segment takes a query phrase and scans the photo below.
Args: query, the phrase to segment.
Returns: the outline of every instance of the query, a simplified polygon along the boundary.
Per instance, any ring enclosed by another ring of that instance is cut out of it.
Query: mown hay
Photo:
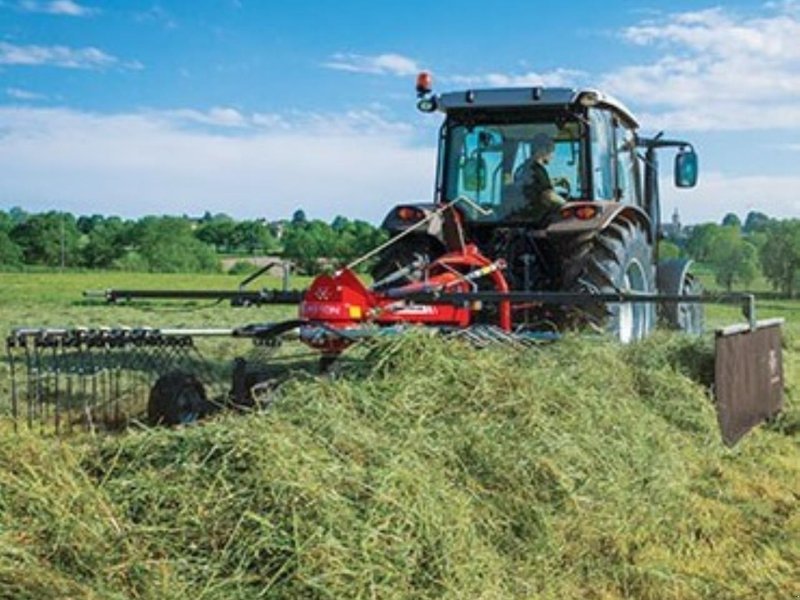
[[[287,383],[269,413],[249,416],[224,415],[199,426],[57,442],[24,434],[0,436],[0,596],[19,598],[540,598],[784,598],[800,593],[800,451],[796,436],[762,427],[733,451],[722,447],[703,375],[711,348],[691,340],[662,335],[630,348],[576,339],[524,353],[502,348],[477,351],[461,342],[415,336],[377,347],[361,368],[333,379]]]

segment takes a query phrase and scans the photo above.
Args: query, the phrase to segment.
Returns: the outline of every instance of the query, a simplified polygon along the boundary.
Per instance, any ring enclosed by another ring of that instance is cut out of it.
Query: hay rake
[[[653,304],[674,307],[677,315],[688,313],[684,307],[721,300],[712,296],[687,293],[673,294],[626,291],[564,292],[508,289],[506,260],[486,258],[475,244],[467,244],[417,268],[418,274],[409,282],[385,288],[386,279],[367,286],[349,267],[318,276],[302,295],[296,319],[227,329],[76,329],[22,328],[14,330],[6,340],[12,375],[12,412],[15,420],[45,430],[51,422],[55,429],[115,427],[142,420],[146,410],[148,422],[175,425],[194,421],[225,406],[248,409],[269,403],[280,383],[300,370],[321,373],[352,354],[368,340],[399,335],[413,329],[459,337],[478,347],[497,344],[520,348],[557,339],[580,314],[616,304],[632,325],[637,314],[646,324]],[[781,409],[783,382],[780,321],[757,322],[753,295],[730,295],[724,300],[742,303],[748,323],[716,332],[716,399],[723,439],[732,444],[756,424]],[[198,345],[203,338],[235,338],[248,343],[248,351],[230,364],[228,384],[222,374],[226,368],[205,358]],[[269,291],[250,296],[245,304],[296,303]],[[203,291],[178,293],[179,298],[213,297],[215,292]],[[136,298],[137,292],[107,293],[108,298]],[[287,339],[302,342],[303,353],[290,350]],[[226,291],[218,296],[237,303],[237,296]],[[648,330],[632,328],[639,340]],[[404,265],[396,272],[406,275],[410,267]],[[555,314],[561,325],[545,318]]]
[[[119,427],[138,417],[137,410],[147,404],[147,390],[153,378],[173,370],[185,370],[202,374],[205,361],[197,350],[191,332],[163,331],[152,329],[94,329],[20,328],[12,331],[7,340],[8,358],[12,377],[11,408],[15,422],[24,421],[30,428],[52,426],[56,431],[71,430],[79,425],[91,429],[101,424],[105,427]]]

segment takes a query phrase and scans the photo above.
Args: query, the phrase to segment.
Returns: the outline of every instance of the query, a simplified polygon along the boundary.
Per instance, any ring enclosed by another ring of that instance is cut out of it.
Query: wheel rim
[[[199,416],[196,407],[196,393],[192,390],[182,390],[176,400],[178,411],[179,420],[181,424],[191,423],[198,420]]]
[[[626,343],[643,338],[647,330],[647,304],[626,302],[620,304],[618,316],[619,338],[622,343]],[[648,291],[644,269],[639,260],[631,260],[624,274],[622,289],[622,293],[644,293]]]

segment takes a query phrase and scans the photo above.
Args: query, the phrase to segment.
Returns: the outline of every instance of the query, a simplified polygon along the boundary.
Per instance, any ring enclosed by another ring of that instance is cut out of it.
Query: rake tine
[[[13,340],[9,339],[6,346],[9,363],[9,367],[11,378],[11,404],[13,421],[13,425],[15,433],[18,431],[18,396],[16,370],[16,359],[15,354],[12,349],[19,343],[18,339]]]
[[[60,400],[60,358],[63,339],[59,338],[53,348],[54,375],[55,383],[55,430],[57,434],[60,432],[61,409]]]
[[[34,396],[33,387],[34,383],[33,380],[34,376],[33,369],[33,360],[30,347],[27,338],[24,341],[24,348],[27,380],[26,383],[26,417],[28,428],[32,430],[33,424],[32,420],[33,412],[32,404]]]
[[[64,356],[66,360],[67,374],[66,390],[67,396],[67,409],[70,416],[68,420],[70,433],[74,432],[73,421],[71,417],[74,405],[73,386],[73,373],[69,363],[69,355],[66,350]]]
[[[35,398],[34,411],[35,420],[38,421],[40,432],[43,433],[43,424],[44,402],[42,387],[44,376],[42,368],[42,364],[41,355],[42,353],[41,338],[34,343],[34,358],[36,373]]]
[[[91,431],[91,417],[87,397],[86,364],[86,355],[85,343],[82,335],[79,335],[77,340],[78,364],[78,369],[77,373],[79,385],[79,390],[84,416],[86,419],[86,428]]]
[[[119,423],[121,419],[119,401],[120,403],[119,395],[114,393],[113,388],[113,375],[112,364],[113,356],[110,341],[108,341],[104,347],[104,351],[106,363],[104,373],[105,392],[108,398],[110,398],[113,405],[113,417],[115,425]]]

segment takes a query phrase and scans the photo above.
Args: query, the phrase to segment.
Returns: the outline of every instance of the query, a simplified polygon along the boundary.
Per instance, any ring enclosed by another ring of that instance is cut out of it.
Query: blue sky
[[[249,0],[158,2],[71,0],[0,0],[0,209],[18,205],[32,211],[53,209],[133,216],[151,213],[225,212],[238,217],[282,218],[301,206],[311,216],[328,219],[337,214],[377,221],[395,203],[431,198],[438,117],[420,114],[414,109],[413,78],[420,68],[432,70],[438,91],[471,87],[524,85],[597,86],[618,96],[638,114],[647,135],[662,129],[693,141],[701,156],[701,183],[689,193],[662,186],[667,212],[678,206],[685,222],[720,219],[724,213],[760,210],[779,217],[800,216],[800,2],[672,2],[667,5],[626,1],[555,3],[462,1],[453,4],[415,1],[274,2]]]

